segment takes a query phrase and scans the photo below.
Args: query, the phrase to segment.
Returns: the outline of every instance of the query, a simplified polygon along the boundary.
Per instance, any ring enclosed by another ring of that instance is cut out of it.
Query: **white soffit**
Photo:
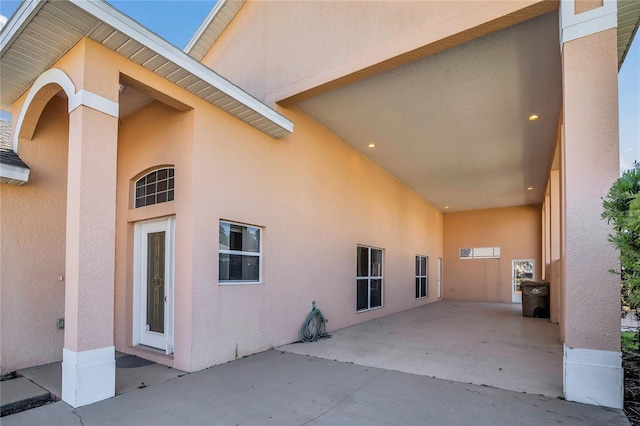
[[[244,4],[246,0],[218,0],[207,17],[203,22],[187,45],[184,50],[189,55],[200,62],[240,10]]]
[[[22,3],[14,15],[0,33],[0,84],[2,88],[0,95],[0,108],[7,110],[14,101],[25,92],[41,73],[47,70],[63,55],[85,36],[170,81],[276,139],[293,131],[293,122],[261,102],[152,32],[118,11],[103,1],[63,0],[54,1],[40,0]]]
[[[547,175],[550,170],[561,102],[561,66],[558,39],[558,13],[552,12],[519,24],[297,103],[301,109],[440,209],[448,212],[536,204],[543,200]],[[537,121],[529,121],[528,117],[534,114],[541,116]]]
[[[637,33],[640,22],[640,0],[618,0],[617,4],[618,8],[618,26],[617,30],[618,52],[618,59],[619,67],[621,67],[624,60],[635,35]]]

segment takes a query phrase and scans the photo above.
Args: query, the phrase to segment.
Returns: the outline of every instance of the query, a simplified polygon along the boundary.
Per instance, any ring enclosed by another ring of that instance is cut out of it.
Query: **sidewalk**
[[[537,425],[544,424],[629,425],[622,411],[567,402],[559,399],[468,384],[271,350],[256,355],[132,391],[101,402],[74,410],[62,401],[2,418],[2,426],[25,425],[237,425],[466,425]]]

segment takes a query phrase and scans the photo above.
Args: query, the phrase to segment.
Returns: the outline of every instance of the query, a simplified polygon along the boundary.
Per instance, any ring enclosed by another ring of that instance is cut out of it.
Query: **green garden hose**
[[[321,311],[316,308],[316,302],[312,301],[312,310],[309,314],[300,331],[299,335],[301,342],[309,342],[316,341],[323,337],[327,336],[325,324],[328,322],[324,317]]]

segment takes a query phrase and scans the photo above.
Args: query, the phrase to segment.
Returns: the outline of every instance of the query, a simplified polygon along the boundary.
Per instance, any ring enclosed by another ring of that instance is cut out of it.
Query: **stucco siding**
[[[541,255],[541,233],[540,206],[536,205],[449,213],[444,214],[444,273],[443,282],[444,298],[494,302],[511,302],[511,275],[512,259],[535,259],[535,279],[540,281],[542,268]],[[501,254],[499,259],[460,259],[458,251],[462,248],[476,248],[478,247],[500,247]]]
[[[118,151],[116,264],[115,339],[117,349],[132,353],[134,266],[134,226],[137,222],[175,215],[176,221],[175,298],[176,304],[175,346],[176,350],[173,360],[165,358],[164,362],[183,370],[191,370],[190,352],[192,320],[191,295],[193,283],[191,278],[192,268],[191,250],[192,244],[191,220],[193,112],[179,112],[159,102],[153,102],[122,120],[119,129]],[[132,187],[136,179],[143,176],[144,172],[159,166],[175,166],[175,201],[132,209]]]
[[[297,340],[297,335],[314,299],[329,321],[328,330],[337,329],[435,301],[437,297],[436,258],[442,255],[442,214],[418,195],[299,110],[287,109],[284,113],[297,124],[294,134],[278,140],[271,139],[249,128],[236,126],[218,112],[197,110],[194,149],[194,203],[193,297],[194,303],[193,334],[193,368],[200,368]],[[218,226],[220,218],[263,227],[263,285],[218,285]],[[356,248],[359,243],[384,249],[384,308],[356,314]],[[430,256],[430,290],[428,299],[416,300],[414,284],[416,254]]]
[[[427,1],[359,2],[352,1],[334,2],[292,2],[248,1],[204,58],[202,62],[258,98],[270,104],[319,87],[331,82],[339,82],[333,88],[436,52],[556,9],[558,3],[538,0],[518,1],[482,1],[469,2]]]
[[[0,258],[2,262],[0,272],[0,318],[2,342],[0,346],[0,375],[22,368],[59,361],[62,357],[64,330],[57,329],[56,320],[64,316],[65,283],[59,279],[65,275],[65,238],[68,128],[67,102],[59,97],[54,97],[45,108],[32,140],[21,143],[20,155],[25,161],[36,166],[32,170],[28,185],[20,186],[0,185]]]

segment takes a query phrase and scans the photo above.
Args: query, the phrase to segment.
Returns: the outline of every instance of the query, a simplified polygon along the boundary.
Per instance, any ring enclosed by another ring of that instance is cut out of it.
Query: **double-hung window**
[[[375,248],[364,246],[357,246],[357,311],[364,311],[380,307],[382,306],[382,302],[383,294],[382,290],[383,286],[383,249]]]
[[[416,299],[428,297],[428,257],[419,255],[416,255],[415,270],[415,295]]]
[[[219,226],[219,284],[232,284],[249,283],[256,284],[262,282],[261,249],[261,228],[247,225],[224,221],[220,221]]]

